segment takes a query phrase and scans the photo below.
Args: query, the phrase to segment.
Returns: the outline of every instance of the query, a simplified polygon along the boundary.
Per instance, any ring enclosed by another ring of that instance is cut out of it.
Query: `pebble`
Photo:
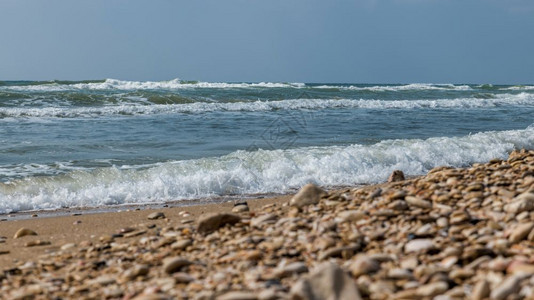
[[[509,237],[509,241],[512,243],[517,243],[526,238],[532,230],[534,227],[534,222],[530,222],[528,223],[520,224],[514,228],[512,232]]]
[[[432,207],[432,203],[418,197],[408,196],[407,197],[406,195],[405,200],[410,206],[412,206],[420,208],[427,209]]]
[[[175,250],[183,250],[189,246],[192,245],[193,241],[189,239],[182,239],[184,240],[179,240],[171,244],[171,248]]]
[[[340,223],[347,222],[356,222],[360,220],[364,219],[368,216],[363,212],[355,210],[349,210],[347,211],[343,211],[338,214],[338,218]]]
[[[349,277],[345,271],[335,264],[331,263],[325,263],[317,267],[311,274],[304,276],[292,286],[290,293],[292,299],[345,299],[360,300],[361,298],[359,291],[353,280]]]
[[[506,211],[509,213],[516,214],[520,213],[524,211],[530,211],[534,210],[534,193],[527,192],[519,195],[514,198],[512,202],[505,207]]]
[[[313,184],[308,184],[301,188],[301,190],[297,194],[292,197],[290,201],[290,205],[301,208],[306,206],[315,204],[319,203],[321,197],[328,195],[324,190],[320,188]]]
[[[165,273],[170,274],[178,271],[183,267],[184,267],[188,266],[192,264],[192,262],[184,258],[180,257],[173,257],[169,258],[166,258],[163,263],[163,269]]]
[[[165,218],[165,214],[162,212],[155,212],[151,213],[146,217],[150,220],[162,219]]]
[[[214,231],[227,224],[232,225],[241,221],[241,217],[238,215],[227,213],[207,213],[209,214],[204,214],[199,217],[198,222],[197,231],[201,233],[209,233]]]
[[[241,291],[232,291],[224,294],[216,298],[218,300],[257,300],[258,298],[255,293],[251,292]]]
[[[40,246],[50,245],[52,243],[48,241],[38,240],[33,240],[35,241],[30,241],[25,244],[25,247],[29,247]]]
[[[275,276],[279,278],[283,278],[296,274],[308,272],[308,268],[306,264],[303,262],[295,262],[289,264],[285,266],[279,267],[279,269],[275,272]]]
[[[490,291],[491,293],[489,282],[483,279],[476,283],[472,291],[471,299],[476,300],[481,300],[486,298],[490,296]]]
[[[417,292],[415,293],[419,296],[424,297],[431,297],[442,294],[448,290],[448,285],[447,283],[442,281],[437,281],[439,282],[435,282],[424,285],[417,288]]]
[[[505,299],[510,295],[514,294],[518,292],[520,287],[519,284],[519,277],[512,275],[507,278],[495,288],[492,291],[489,298],[498,300]]]
[[[349,268],[353,276],[358,277],[361,275],[368,274],[376,272],[380,270],[380,265],[377,261],[366,256],[359,256],[355,261],[351,263]]]
[[[30,229],[26,228],[20,228],[14,235],[14,239],[15,239],[30,235],[36,235],[38,234],[34,231]]]
[[[278,219],[278,215],[272,213],[268,213],[251,219],[250,224],[253,227],[260,227],[262,224],[267,223],[274,223],[274,221]]]
[[[424,252],[434,248],[434,244],[431,239],[415,239],[413,240],[408,242],[404,247],[404,249],[405,253],[418,252]]]
[[[126,280],[132,280],[139,276],[143,276],[148,274],[149,273],[149,269],[147,265],[141,264],[137,264],[132,267],[124,272],[122,277]]]
[[[403,172],[404,171],[398,170],[393,170],[389,177],[387,181],[388,183],[401,181],[405,180],[405,176]]]

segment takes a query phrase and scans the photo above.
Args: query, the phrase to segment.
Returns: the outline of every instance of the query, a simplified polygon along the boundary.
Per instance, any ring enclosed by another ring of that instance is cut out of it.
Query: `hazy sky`
[[[0,80],[42,80],[59,79],[70,80],[111,78],[129,80],[167,80],[175,78],[206,81],[260,81],[382,83],[534,83],[534,0],[321,0],[228,0],[152,1],[120,0],[60,1],[0,0]]]

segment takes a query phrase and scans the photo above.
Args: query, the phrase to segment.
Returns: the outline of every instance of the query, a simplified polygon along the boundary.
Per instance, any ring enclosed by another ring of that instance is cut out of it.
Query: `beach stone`
[[[342,300],[346,299],[359,300],[361,297],[354,281],[347,273],[338,266],[336,264],[328,262],[320,265],[310,274],[304,276],[292,286],[290,293],[291,299],[313,299]]]
[[[357,277],[361,275],[368,274],[376,272],[380,269],[380,265],[377,261],[366,256],[359,256],[355,261],[351,263],[349,268],[353,276]]]
[[[308,272],[308,268],[306,264],[303,262],[294,262],[280,268],[276,271],[275,272],[275,276],[279,278],[283,278],[296,274]]]
[[[406,196],[405,199],[406,203],[407,203],[411,206],[417,207],[420,208],[427,209],[432,207],[432,203],[418,197],[410,196]]]
[[[137,264],[132,267],[124,272],[122,277],[126,280],[132,280],[139,276],[143,276],[148,274],[149,270],[148,266],[143,264]]]
[[[418,252],[425,252],[435,247],[434,244],[431,239],[414,239],[405,244],[404,249],[405,253]]]
[[[277,220],[278,218],[279,217],[275,214],[271,213],[266,213],[268,214],[261,215],[252,219],[251,218],[250,225],[253,227],[260,227],[260,225],[261,225],[268,222]]]
[[[165,218],[165,214],[162,212],[154,212],[150,214],[149,214],[147,218],[150,220],[161,219]]]
[[[192,262],[184,258],[180,257],[169,257],[171,258],[166,258],[163,262],[163,269],[165,273],[170,274],[178,271],[183,267],[188,266],[192,264]]]
[[[486,298],[490,296],[490,292],[491,292],[489,283],[485,280],[484,279],[477,282],[472,290],[471,299],[476,300],[481,300]]]
[[[247,212],[249,211],[249,209],[248,205],[237,205],[232,208],[232,212],[234,213]]]
[[[35,240],[33,241],[27,242],[25,245],[25,247],[29,247],[40,246],[50,245],[52,243],[48,241],[36,240]]]
[[[31,235],[36,236],[37,234],[36,232],[30,229],[26,228],[21,228],[15,233],[14,238],[15,239],[20,238],[22,237]]]
[[[316,204],[320,202],[321,197],[328,195],[324,190],[313,184],[308,184],[301,188],[301,189],[297,194],[292,197],[290,201],[290,205],[300,208],[310,205]]]
[[[349,222],[356,222],[365,218],[366,218],[367,215],[363,212],[356,210],[349,210],[347,211],[343,211],[339,213],[338,214],[339,221],[340,223]]]
[[[405,180],[405,176],[403,172],[404,171],[398,170],[394,170],[390,175],[388,178],[387,182],[391,183],[392,182],[402,181]]]
[[[198,225],[197,230],[201,233],[209,233],[214,231],[228,224],[232,225],[241,221],[241,216],[229,213],[210,213],[202,215],[198,218]]]
[[[251,292],[241,291],[232,291],[224,294],[216,298],[218,300],[257,300],[258,298],[255,293]]]
[[[388,205],[388,208],[394,210],[399,211],[403,211],[408,209],[409,207],[405,200],[396,200],[392,202]]]
[[[534,193],[527,192],[519,195],[515,197],[512,201],[512,202],[505,206],[505,210],[509,213],[516,214],[520,213],[524,211],[530,211],[534,210]]]
[[[417,289],[417,295],[421,296],[422,297],[431,297],[442,294],[448,290],[448,284],[445,282],[441,281],[437,281],[437,282],[430,283],[419,287]]]
[[[516,226],[512,232],[509,237],[509,241],[512,243],[517,243],[526,238],[532,230],[534,227],[534,222],[530,222],[528,223],[520,224]]]
[[[500,284],[495,288],[493,290],[490,295],[490,299],[502,300],[506,299],[508,296],[516,293],[519,292],[520,287],[519,283],[520,281],[518,276],[512,275],[507,278]]]
[[[389,270],[388,269],[387,277],[391,279],[400,279],[400,280],[404,279],[406,280],[410,280],[414,278],[413,274],[410,270],[403,268],[394,268]]]
[[[531,264],[520,261],[513,261],[507,266],[506,271],[509,274],[521,274],[534,275],[534,264]]]
[[[182,239],[184,240],[179,240],[171,244],[171,248],[175,250],[183,250],[189,246],[192,245],[192,240],[188,239]]]

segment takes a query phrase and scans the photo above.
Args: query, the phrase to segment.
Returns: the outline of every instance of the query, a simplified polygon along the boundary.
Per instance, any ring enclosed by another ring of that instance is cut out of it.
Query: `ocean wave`
[[[527,91],[534,90],[534,86],[530,85],[525,86],[521,85],[522,86],[515,86],[503,88],[499,89],[501,90],[505,90],[520,91]]]
[[[444,90],[467,91],[473,89],[468,85],[440,84],[428,84],[420,83],[393,85],[382,85],[322,84],[289,83],[279,82],[269,82],[249,83],[243,82],[239,83],[188,81],[177,79],[166,81],[129,81],[113,79],[108,79],[101,81],[84,81],[80,82],[62,81],[38,82],[25,82],[18,84],[14,83],[9,85],[0,85],[0,90],[12,91],[43,92],[79,91],[83,90],[94,91],[111,91],[115,90],[122,91],[151,90],[203,89],[242,89],[267,88],[319,89],[351,90],[358,91],[383,92],[393,92],[425,90]]]
[[[149,203],[230,195],[249,195],[261,193],[283,193],[296,189],[309,182],[324,186],[349,185],[361,183],[375,183],[385,181],[389,173],[398,168],[410,175],[423,174],[434,167],[443,165],[459,167],[496,158],[505,158],[512,149],[534,148],[534,125],[522,130],[484,132],[460,137],[435,137],[423,140],[419,139],[387,140],[371,145],[360,145],[321,147],[310,147],[286,150],[237,151],[221,157],[159,163],[141,168],[126,168],[110,167],[91,170],[77,170],[63,175],[30,177],[0,184],[0,212],[4,213],[19,210],[50,209],[65,207],[89,207],[120,204]]]
[[[135,90],[160,90],[207,88],[217,89],[240,88],[301,88],[307,86],[303,83],[276,83],[270,82],[248,83],[235,83],[213,82],[183,81],[179,79],[175,79],[167,81],[128,81],[113,79],[107,79],[100,82],[49,82],[41,84],[27,85],[3,86],[2,90],[26,91],[53,92],[79,90],[101,90],[105,91],[114,90],[126,91]]]
[[[462,91],[473,90],[469,85],[439,84],[431,84],[413,83],[415,84],[397,85],[378,85],[372,86],[350,85],[346,86],[334,85],[323,85],[315,86],[312,88],[323,89],[328,89],[351,90],[363,91],[382,92],[416,91],[419,90],[453,90]]]
[[[196,113],[205,113],[218,111],[239,112],[249,112],[283,110],[313,110],[342,108],[365,109],[448,109],[471,108],[488,108],[504,106],[534,106],[534,94],[521,93],[516,95],[506,94],[497,95],[493,98],[486,98],[477,96],[473,98],[443,99],[433,100],[396,100],[332,99],[293,99],[273,101],[211,102],[201,102],[178,104],[155,104],[142,100],[131,103],[127,102],[115,105],[110,105],[83,107],[64,106],[60,107],[0,107],[0,119],[19,118],[90,118],[112,116],[150,115],[157,114]]]

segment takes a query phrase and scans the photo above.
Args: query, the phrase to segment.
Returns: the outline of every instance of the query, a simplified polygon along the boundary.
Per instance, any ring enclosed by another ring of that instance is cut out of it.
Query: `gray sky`
[[[534,84],[534,1],[530,0],[294,0],[222,0],[158,1],[116,0],[66,1],[0,0],[0,80],[71,80],[111,78],[129,80],[167,80],[178,78],[186,80],[219,81],[345,82],[356,83],[493,83]]]

